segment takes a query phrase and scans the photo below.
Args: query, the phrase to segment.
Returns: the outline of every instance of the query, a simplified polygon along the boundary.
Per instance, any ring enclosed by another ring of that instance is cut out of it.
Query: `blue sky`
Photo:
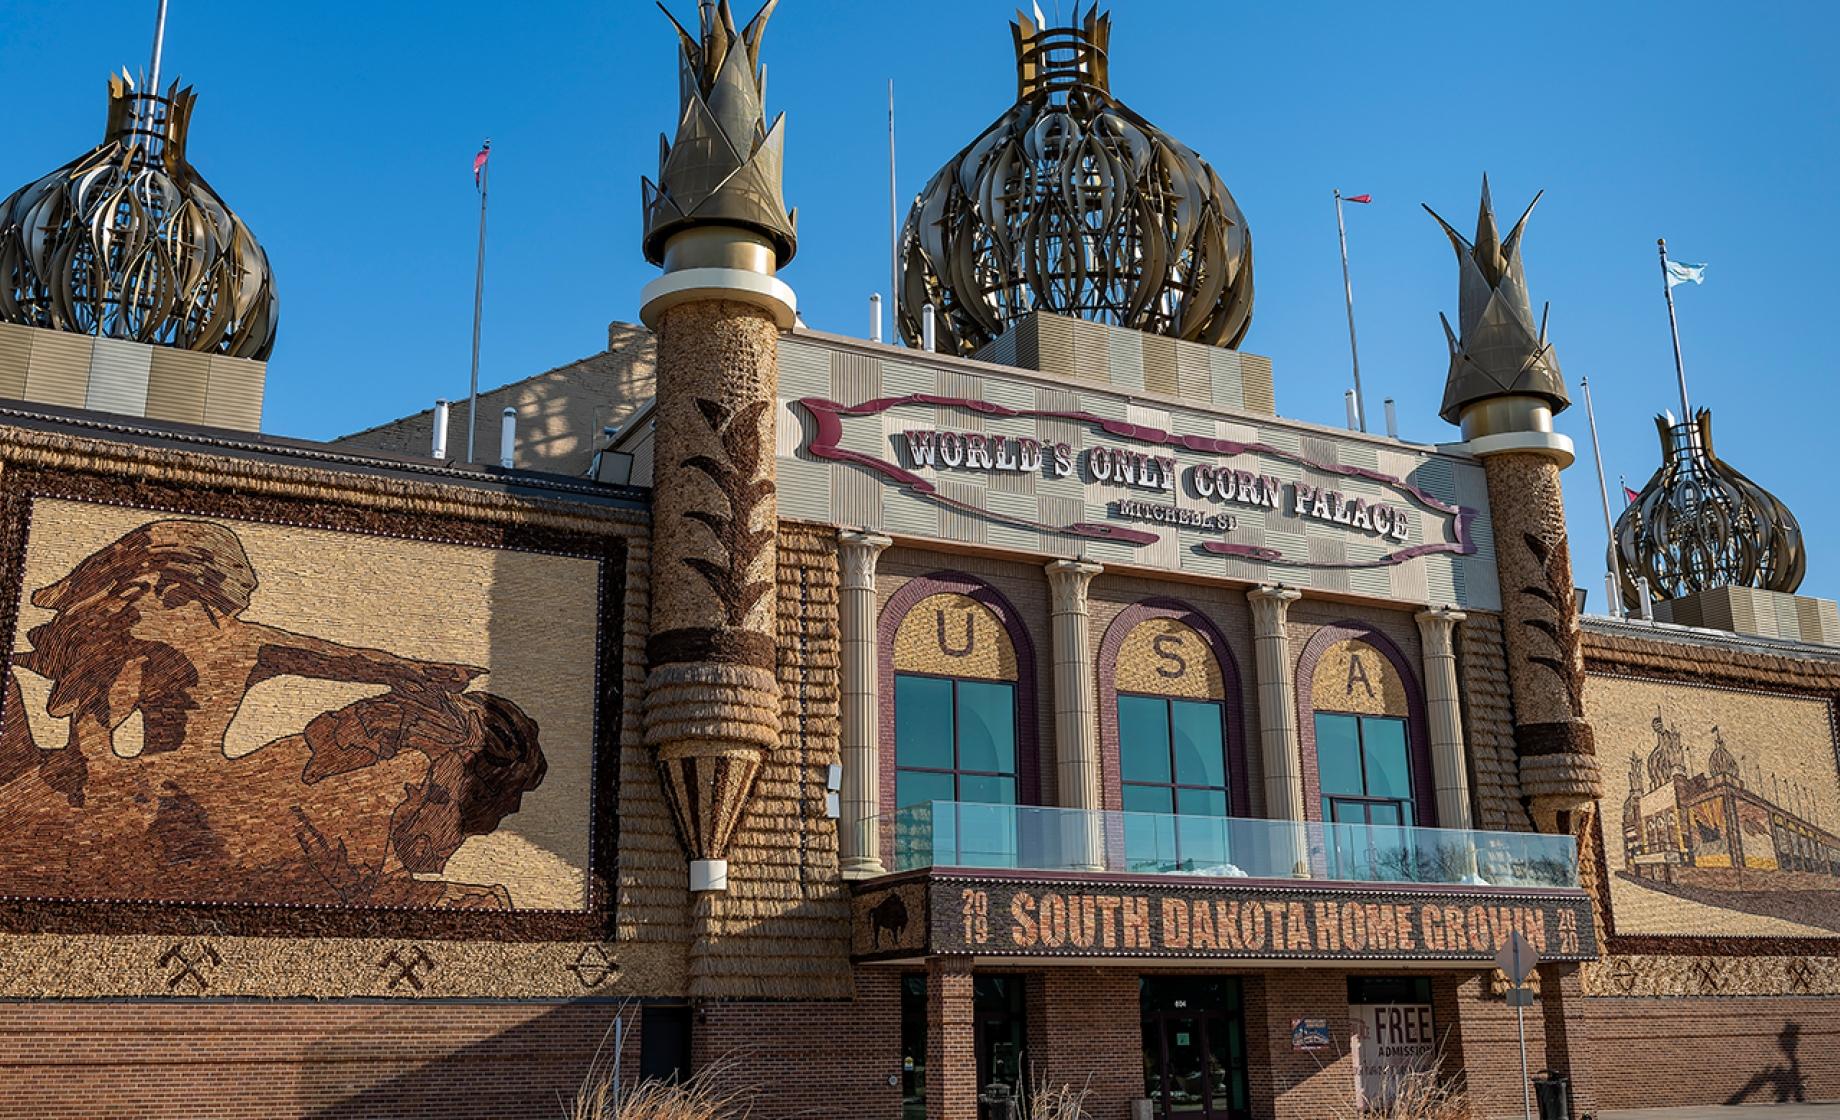
[[[1713,408],[1719,453],[1788,501],[1804,523],[1812,562],[1804,593],[1840,596],[1840,529],[1815,452],[1835,442],[1824,216],[1840,193],[1840,85],[1829,54],[1840,8],[1826,3],[1227,3],[1222,0],[1116,0],[1112,67],[1115,94],[1213,162],[1248,217],[1256,245],[1257,311],[1245,348],[1274,358],[1281,414],[1340,424],[1348,361],[1331,190],[1375,195],[1349,215],[1358,325],[1371,415],[1393,395],[1407,439],[1455,439],[1436,415],[1447,357],[1436,313],[1455,310],[1455,262],[1421,200],[1468,232],[1485,169],[1506,222],[1544,187],[1527,239],[1527,271],[1535,300],[1552,302],[1551,329],[1567,379],[1592,378],[1609,474],[1639,487],[1659,461],[1652,414],[1676,402],[1654,239],[1665,235],[1678,259],[1711,262],[1705,286],[1678,291],[1693,402]],[[500,384],[601,348],[608,320],[635,320],[639,288],[655,273],[639,256],[639,176],[655,173],[657,136],[675,122],[674,36],[643,0],[258,4],[172,0],[166,67],[198,87],[191,159],[255,230],[273,259],[284,309],[266,397],[268,431],[331,438],[466,392],[476,210],[469,160],[488,134],[495,148],[482,382]],[[787,199],[801,211],[801,252],[785,274],[814,328],[866,334],[868,293],[888,286],[885,82],[898,83],[902,199],[1006,108],[1015,94],[1006,4],[992,0],[885,3],[784,0],[766,38],[770,108],[789,113]],[[14,104],[0,152],[0,192],[49,170],[100,140],[108,71],[146,63],[154,0],[48,4],[0,0],[0,61]],[[1565,477],[1579,581],[1601,608],[1602,520],[1588,454]],[[1588,450],[1582,404],[1559,424]]]

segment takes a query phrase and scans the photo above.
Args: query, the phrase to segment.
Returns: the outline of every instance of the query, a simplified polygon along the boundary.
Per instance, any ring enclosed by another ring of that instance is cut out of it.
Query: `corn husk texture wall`
[[[836,822],[826,816],[827,768],[839,761],[840,644],[838,630],[839,582],[835,530],[788,524],[780,532],[777,568],[777,673],[782,713],[778,744],[764,762],[749,809],[731,840],[728,891],[698,896],[693,903],[702,939],[691,954],[691,993],[701,998],[843,999],[850,994],[848,896],[840,877]]]

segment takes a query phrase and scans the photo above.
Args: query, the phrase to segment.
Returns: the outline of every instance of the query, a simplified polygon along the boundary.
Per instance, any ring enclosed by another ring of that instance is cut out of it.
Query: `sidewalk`
[[[1784,1104],[1739,1106],[1735,1107],[1703,1106],[1676,1108],[1601,1111],[1595,1114],[1596,1120],[1835,1120],[1840,1117],[1840,1103],[1821,1104]]]

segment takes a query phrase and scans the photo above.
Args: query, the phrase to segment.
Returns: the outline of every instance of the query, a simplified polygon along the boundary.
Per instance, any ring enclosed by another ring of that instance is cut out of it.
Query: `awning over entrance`
[[[1051,873],[935,867],[864,881],[855,887],[852,952],[858,961],[915,959],[938,956],[1211,960],[1490,962],[1514,931],[1522,934],[1548,962],[1593,960],[1598,952],[1589,896],[1581,889],[1541,889],[1451,885],[1381,884],[1068,872]]]

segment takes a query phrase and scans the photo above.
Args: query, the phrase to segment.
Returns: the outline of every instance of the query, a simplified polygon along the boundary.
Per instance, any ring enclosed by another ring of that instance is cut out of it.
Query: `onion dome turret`
[[[1701,408],[1691,423],[1677,423],[1671,415],[1656,417],[1663,463],[1617,520],[1615,534],[1625,605],[1636,608],[1641,600],[1635,579],[1645,577],[1655,598],[1674,599],[1700,591],[1733,585],[1791,594],[1800,586],[1806,569],[1802,532],[1794,515],[1779,499],[1722,459],[1714,451],[1709,410]]]
[[[1033,311],[1051,312],[1211,345],[1236,346],[1248,331],[1253,305],[1252,244],[1245,218],[1219,176],[1204,159],[1119,102],[1111,93],[1109,71],[1110,18],[1095,5],[1065,27],[1041,27],[1019,12],[1012,26],[1018,69],[1017,102],[933,177],[911,208],[900,238],[899,326],[910,345],[919,342],[925,305],[936,308],[938,350],[971,355]]]
[[[174,84],[164,93],[138,92],[125,75],[111,77],[105,139],[89,152],[20,189],[0,203],[0,322],[265,361],[274,346],[278,311],[274,280],[266,254],[249,229],[188,161],[186,147],[195,94]]]

